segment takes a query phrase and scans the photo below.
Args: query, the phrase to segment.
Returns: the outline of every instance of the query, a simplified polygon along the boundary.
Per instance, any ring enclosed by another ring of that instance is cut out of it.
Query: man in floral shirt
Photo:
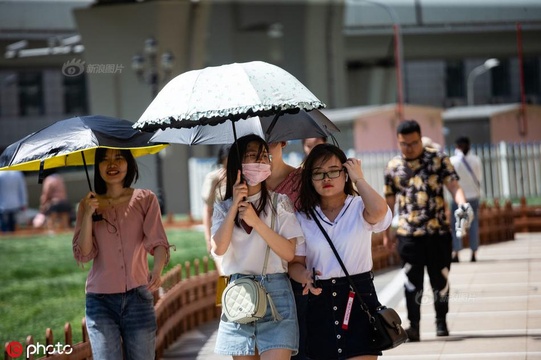
[[[405,294],[410,327],[406,330],[410,341],[420,341],[419,325],[420,319],[420,306],[423,300],[423,289],[424,269],[426,265],[434,296],[437,336],[449,336],[445,317],[449,309],[448,302],[449,288],[448,277],[451,260],[452,244],[449,222],[445,215],[444,186],[449,190],[457,204],[466,204],[466,199],[458,182],[459,178],[454,169],[447,155],[434,149],[422,147],[421,130],[419,124],[413,120],[401,122],[397,128],[398,143],[402,154],[390,160],[385,171],[385,182],[384,193],[390,209],[395,209],[395,202],[398,201],[398,227],[397,231],[398,249],[406,276]],[[389,230],[385,230],[384,244],[392,248],[389,236]]]

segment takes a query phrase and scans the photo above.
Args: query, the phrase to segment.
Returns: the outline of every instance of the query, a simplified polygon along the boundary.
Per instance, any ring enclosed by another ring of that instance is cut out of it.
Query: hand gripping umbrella
[[[156,153],[163,149],[168,144],[148,144],[152,134],[139,132],[132,128],[133,123],[127,120],[97,115],[93,116],[80,116],[58,121],[8,146],[0,156],[0,170],[40,171],[40,178],[44,169],[68,166],[84,166],[89,187],[93,191],[88,173],[87,164],[94,164],[94,157],[95,149],[99,147],[121,149],[129,149],[135,157]]]

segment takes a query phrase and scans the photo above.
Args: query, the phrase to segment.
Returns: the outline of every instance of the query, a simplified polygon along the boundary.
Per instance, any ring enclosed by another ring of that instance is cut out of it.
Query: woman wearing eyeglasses
[[[271,172],[269,148],[266,142],[257,135],[248,135],[238,139],[230,149],[227,162],[226,189],[224,200],[215,204],[211,232],[211,253],[221,259],[223,273],[230,276],[230,281],[243,277],[249,276],[260,282],[270,295],[275,311],[269,301],[265,316],[260,320],[246,324],[231,322],[222,316],[219,326],[215,349],[215,353],[232,356],[237,359],[287,360],[298,350],[298,328],[294,298],[287,272],[288,262],[294,258],[298,244],[305,242],[303,234],[295,215],[293,204],[286,195],[274,193],[267,189],[266,180]],[[264,277],[262,275],[268,247],[269,251]]]
[[[314,147],[304,162],[301,178],[300,195],[297,204],[297,217],[306,239],[304,255],[296,256],[290,266],[289,273],[297,281],[305,285],[304,293],[309,296],[306,316],[307,322],[307,354],[310,359],[374,359],[382,353],[369,349],[369,322],[367,314],[362,311],[358,300],[353,296],[352,306],[347,308],[348,300],[351,296],[349,283],[327,240],[317,224],[315,217],[327,233],[351,276],[363,300],[372,311],[380,305],[373,284],[371,242],[371,233],[384,231],[392,222],[391,212],[384,199],[368,184],[364,178],[360,160],[348,158],[340,148],[330,144],[322,144]]]

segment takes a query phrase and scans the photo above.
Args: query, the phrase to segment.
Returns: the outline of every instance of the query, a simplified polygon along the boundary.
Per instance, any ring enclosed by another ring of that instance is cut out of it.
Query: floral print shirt
[[[398,214],[399,218],[397,235],[415,237],[420,236],[450,233],[449,223],[445,214],[444,185],[459,178],[447,155],[432,149],[425,148],[421,156],[413,160],[407,160],[401,155],[390,160],[385,171],[384,192],[385,196],[395,195],[398,203]]]

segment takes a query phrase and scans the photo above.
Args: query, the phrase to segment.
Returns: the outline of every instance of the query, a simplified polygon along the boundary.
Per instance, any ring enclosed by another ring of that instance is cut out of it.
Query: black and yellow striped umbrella
[[[134,157],[157,153],[169,144],[148,143],[153,133],[144,133],[133,129],[133,123],[127,120],[98,115],[92,116],[80,116],[58,121],[42,129],[31,134],[7,147],[0,157],[0,170],[41,171],[48,169],[69,166],[84,166],[88,176],[86,165],[94,165],[94,154],[96,148],[130,149]]]

